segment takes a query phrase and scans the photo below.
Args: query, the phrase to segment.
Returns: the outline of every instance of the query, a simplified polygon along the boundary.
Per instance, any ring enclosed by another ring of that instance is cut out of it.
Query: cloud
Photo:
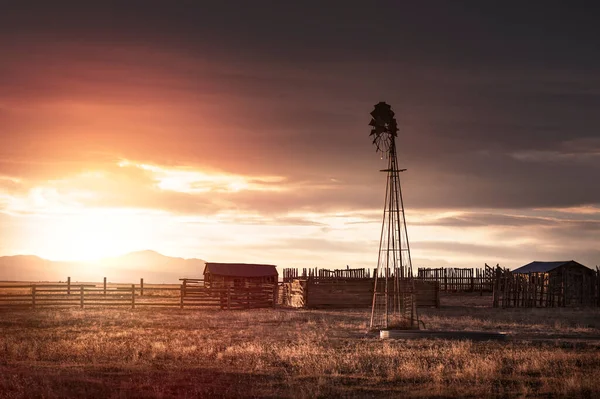
[[[0,163],[0,173],[44,179],[54,170],[57,176],[75,167],[84,169],[90,163],[105,164],[109,157],[135,159],[144,164],[173,164],[211,167],[236,175],[276,175],[292,181],[318,176],[335,179],[347,185],[337,200],[344,201],[350,192],[383,190],[377,171],[386,165],[375,154],[368,138],[368,113],[380,96],[387,97],[398,113],[401,129],[399,162],[410,170],[404,178],[407,203],[413,208],[558,207],[597,203],[600,194],[593,183],[598,167],[594,134],[599,127],[593,117],[600,82],[587,76],[556,69],[533,75],[532,70],[483,70],[474,75],[460,68],[400,63],[369,62],[359,57],[352,63],[316,63],[307,59],[305,67],[282,61],[276,68],[269,61],[241,60],[237,63],[222,57],[211,59],[175,48],[137,46],[128,41],[114,46],[97,42],[84,46],[67,42],[49,42],[45,50],[38,44],[28,53],[15,49],[2,80],[5,125],[0,158],[17,161]],[[383,75],[390,78],[382,93],[372,89]],[[28,159],[48,166],[33,169],[22,162]],[[375,206],[375,200],[360,200],[359,207]],[[555,93],[570,97],[568,103],[557,100]],[[396,87],[402,87],[403,96],[395,94]],[[111,54],[110,62],[101,54]],[[578,190],[584,184],[589,190]]]
[[[571,162],[583,163],[589,166],[600,166],[600,138],[582,138],[566,141],[561,143],[556,150],[533,150],[517,151],[511,155],[517,160],[526,162],[565,163],[573,163]]]
[[[568,229],[591,230],[600,229],[600,209],[595,212],[588,213],[588,217],[597,217],[589,220],[573,219],[569,218],[572,214],[565,211],[563,217],[559,218],[547,216],[533,216],[514,214],[492,213],[478,212],[457,212],[457,216],[433,218],[412,222],[416,225],[429,226],[470,227],[537,227],[541,228],[550,227],[559,227]]]

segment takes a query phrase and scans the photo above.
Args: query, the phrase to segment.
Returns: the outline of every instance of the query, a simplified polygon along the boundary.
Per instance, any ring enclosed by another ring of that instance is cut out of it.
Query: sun
[[[137,248],[143,248],[153,241],[157,229],[152,229],[153,223],[151,214],[137,212],[130,209],[117,210],[113,209],[87,209],[83,211],[59,216],[47,217],[42,221],[38,221],[34,227],[29,229],[28,235],[38,249],[37,253],[46,258],[55,260],[76,261],[91,261],[122,254]]]

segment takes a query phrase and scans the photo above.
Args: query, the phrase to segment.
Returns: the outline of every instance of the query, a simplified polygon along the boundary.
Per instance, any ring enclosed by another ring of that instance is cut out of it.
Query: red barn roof
[[[207,262],[205,265],[204,274],[208,273],[214,275],[240,277],[258,277],[279,276],[275,265],[255,264],[233,263],[217,263]]]

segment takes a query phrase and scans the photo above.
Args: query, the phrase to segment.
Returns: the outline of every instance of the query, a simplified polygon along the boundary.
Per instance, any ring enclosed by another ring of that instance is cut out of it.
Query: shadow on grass
[[[356,398],[402,396],[409,393],[403,384],[359,377],[339,376],[316,376],[295,377],[288,374],[270,375],[259,373],[230,372],[216,369],[204,368],[192,368],[164,370],[149,370],[145,368],[123,368],[115,366],[56,367],[50,365],[21,367],[0,368],[0,396],[19,398],[170,398],[197,397],[225,398],[270,397],[352,397]]]

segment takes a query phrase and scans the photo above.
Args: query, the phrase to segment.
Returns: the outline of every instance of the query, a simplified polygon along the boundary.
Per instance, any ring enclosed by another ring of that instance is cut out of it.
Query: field
[[[324,311],[269,309],[238,311],[155,309],[84,309],[0,310],[0,397],[17,398],[108,397],[112,398],[239,397],[450,397],[600,397],[600,309],[494,309],[489,307],[490,297],[445,295],[440,309],[421,309],[421,317],[428,329],[504,331],[514,336],[507,342],[485,342],[430,340],[382,340],[367,332],[368,310]]]

